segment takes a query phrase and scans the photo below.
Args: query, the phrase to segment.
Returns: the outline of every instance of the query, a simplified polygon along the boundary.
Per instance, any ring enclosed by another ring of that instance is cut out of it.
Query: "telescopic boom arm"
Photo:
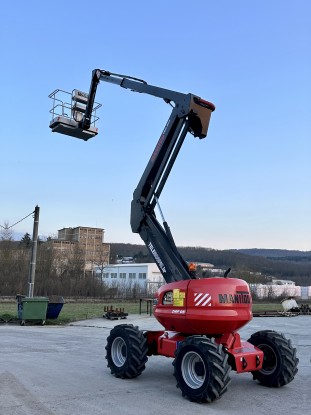
[[[189,270],[188,265],[178,251],[167,223],[163,221],[163,226],[158,222],[154,210],[184,140],[188,132],[201,139],[206,137],[211,114],[216,109],[213,104],[192,94],[185,94],[174,91],[153,86],[140,79],[112,73],[104,70],[95,69],[92,73],[92,79],[84,116],[79,125],[80,130],[89,130],[91,123],[91,119],[97,87],[100,81],[112,83],[135,92],[149,94],[162,99],[173,107],[171,114],[134,193],[131,205],[131,227],[133,232],[140,235],[157,264],[166,282],[171,282],[196,278]]]

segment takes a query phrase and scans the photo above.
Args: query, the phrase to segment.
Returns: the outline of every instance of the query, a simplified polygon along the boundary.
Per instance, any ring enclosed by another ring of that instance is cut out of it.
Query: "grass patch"
[[[114,309],[118,308],[124,309],[124,312],[130,314],[139,314],[139,302],[121,302],[117,303],[113,302],[89,302],[69,302],[64,304],[58,318],[51,320],[47,320],[45,324],[53,324],[62,325],[77,321],[96,318],[102,318],[104,313],[105,306],[109,307],[112,305]],[[0,302],[0,319],[7,321],[11,319],[17,319],[18,315],[17,312],[17,303],[9,302]]]
[[[104,313],[104,307],[113,305],[113,309],[122,308],[127,314],[139,314],[139,302],[122,302],[116,303],[107,301],[97,302],[90,302],[87,301],[83,302],[68,302],[64,304],[59,316],[56,320],[47,320],[45,324],[63,325],[71,323],[69,322],[79,321],[96,318],[102,318]],[[17,319],[17,302],[0,302],[0,319],[7,321],[11,319]],[[277,303],[253,303],[253,312],[274,311],[283,311],[282,305]],[[143,304],[142,309],[145,313],[145,304]]]
[[[17,303],[1,302],[0,303],[0,319],[2,319],[6,321],[13,318],[17,319]]]
[[[59,324],[66,324],[70,322],[78,321],[95,318],[102,318],[104,313],[105,306],[111,306],[112,304],[108,302],[104,303],[65,303],[57,320],[53,320],[54,323]],[[132,314],[139,314],[139,303],[133,303],[113,303],[113,308],[123,308],[125,313]]]
[[[254,303],[252,308],[253,312],[273,311],[284,311],[283,308],[283,306],[279,303]]]

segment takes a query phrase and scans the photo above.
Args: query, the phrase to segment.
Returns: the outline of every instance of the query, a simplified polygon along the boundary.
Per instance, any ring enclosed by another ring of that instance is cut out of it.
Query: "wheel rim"
[[[206,377],[206,373],[205,366],[204,362],[198,353],[191,351],[192,352],[187,352],[184,356],[182,360],[181,369],[182,375],[185,382],[190,388],[195,389],[200,388],[203,384]]]
[[[111,347],[111,357],[114,364],[118,367],[122,367],[126,361],[127,357],[127,349],[126,344],[123,338],[119,337],[118,337],[114,339],[114,340]]]
[[[266,374],[270,374],[274,372],[276,368],[277,364],[277,356],[273,348],[268,345],[264,344],[263,344],[256,346],[263,351],[264,355],[263,363],[262,368],[259,372]]]

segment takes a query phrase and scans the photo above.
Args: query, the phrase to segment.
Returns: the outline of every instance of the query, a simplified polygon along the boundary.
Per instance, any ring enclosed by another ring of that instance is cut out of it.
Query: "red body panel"
[[[157,294],[157,304],[154,309],[154,314],[158,321],[164,326],[166,330],[184,333],[188,335],[195,334],[221,335],[225,333],[229,333],[234,332],[249,322],[252,318],[252,302],[249,288],[247,283],[243,280],[230,278],[211,278],[207,279],[202,279],[188,280],[167,284],[160,288]]]
[[[222,344],[230,357],[230,364],[237,373],[249,372],[259,370],[262,368],[264,357],[263,351],[250,343],[245,341],[241,341],[239,333],[232,333],[220,336],[215,339],[218,344]],[[147,331],[147,342],[149,349],[149,353],[155,355],[160,355],[175,358],[175,353],[179,343],[185,340],[186,336],[181,335],[180,333],[163,331]]]
[[[210,278],[206,279],[188,280],[167,284],[160,288],[156,297],[156,304],[154,308],[154,314],[157,319],[164,327],[165,331],[147,332],[147,342],[150,354],[157,354],[174,358],[178,344],[190,335],[206,335],[210,337],[215,337],[216,342],[223,345],[230,358],[230,366],[239,373],[261,370],[264,356],[262,351],[250,343],[241,340],[239,335],[236,331],[252,319],[252,301],[248,285],[244,280],[229,278]]]
[[[228,353],[234,357],[235,363],[235,369],[237,373],[249,372],[262,369],[262,363],[263,365],[264,355],[263,351],[251,344],[246,341],[241,341],[241,347],[228,350]]]

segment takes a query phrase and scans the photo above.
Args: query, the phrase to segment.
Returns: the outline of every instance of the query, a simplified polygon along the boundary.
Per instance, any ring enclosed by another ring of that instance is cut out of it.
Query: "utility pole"
[[[39,217],[39,213],[40,209],[38,205],[35,208],[34,215],[34,219],[32,245],[32,251],[30,265],[29,271],[28,288],[28,296],[29,298],[33,298],[34,287],[35,273],[36,263],[37,249],[38,239]]]

